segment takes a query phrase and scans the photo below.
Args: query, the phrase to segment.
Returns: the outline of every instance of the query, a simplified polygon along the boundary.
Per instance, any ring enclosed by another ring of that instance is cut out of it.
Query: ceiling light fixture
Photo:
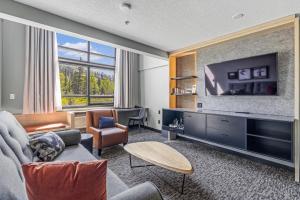
[[[239,13],[234,15],[233,14],[232,19],[236,19],[234,20],[239,19],[240,19],[244,17],[246,15],[243,13]]]
[[[130,11],[132,7],[130,3],[126,2],[124,2],[120,5],[120,9],[124,12],[129,12]]]
[[[124,25],[129,25],[130,23],[129,16],[130,18],[130,12],[132,8],[132,5],[131,4],[127,2],[123,2],[120,6],[120,10],[124,12],[126,14],[126,18],[127,18],[124,23],[126,24]]]

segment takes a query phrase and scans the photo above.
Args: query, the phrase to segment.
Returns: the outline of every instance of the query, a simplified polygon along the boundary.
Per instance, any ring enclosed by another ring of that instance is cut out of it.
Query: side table
[[[93,153],[93,135],[91,134],[90,134],[85,133],[81,134],[81,141],[80,143],[91,153]]]

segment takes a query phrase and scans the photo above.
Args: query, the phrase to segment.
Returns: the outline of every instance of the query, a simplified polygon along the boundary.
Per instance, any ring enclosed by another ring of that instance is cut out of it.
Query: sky
[[[87,51],[88,49],[88,42],[85,40],[62,34],[57,33],[57,42],[59,46],[63,46],[80,50]],[[87,54],[83,52],[74,51],[66,49],[60,48],[58,50],[58,56],[60,57],[77,60],[86,61],[87,61]],[[113,57],[115,57],[115,48],[108,46],[92,42],[91,43],[91,52],[92,52]],[[111,65],[115,65],[115,58],[109,58],[100,56],[96,54],[91,54],[90,57],[90,61],[94,63],[100,64]],[[93,72],[101,74],[102,73],[106,74],[107,75],[112,76],[114,75],[114,71],[107,69],[100,68],[96,69],[97,68],[92,68]]]
[[[81,39],[66,35],[57,33],[57,41],[58,45],[67,47],[81,50],[86,51],[88,50],[88,44],[86,40]],[[58,55],[59,53],[59,57],[61,57],[78,60],[85,61],[87,61],[87,54],[83,52],[73,51],[68,50],[60,48],[59,47]],[[108,46],[92,42],[91,43],[91,52],[92,52],[113,57],[115,57],[115,48]],[[96,54],[91,54],[90,61],[94,63],[110,65],[115,65],[115,59],[113,58],[109,58],[100,56]]]

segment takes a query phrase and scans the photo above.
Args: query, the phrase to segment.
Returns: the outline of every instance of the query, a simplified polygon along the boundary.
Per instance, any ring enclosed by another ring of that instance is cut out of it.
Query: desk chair
[[[135,122],[138,122],[139,130],[139,131],[141,130],[140,127],[142,124],[144,127],[145,110],[145,108],[140,108],[139,114],[138,116],[130,117],[129,116],[128,126],[133,125],[135,125]],[[132,121],[132,125],[131,123]]]

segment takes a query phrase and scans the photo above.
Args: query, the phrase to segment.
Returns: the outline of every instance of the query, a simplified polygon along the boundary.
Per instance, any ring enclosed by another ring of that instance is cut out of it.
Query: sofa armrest
[[[128,131],[128,127],[124,125],[117,123],[115,123],[115,126],[118,128]]]
[[[55,133],[63,140],[66,146],[76,145],[80,143],[81,139],[81,134],[79,130],[75,129],[68,129],[70,130],[54,131],[53,132]],[[44,132],[34,133],[29,135],[29,138],[35,138],[52,131],[47,131],[48,132]]]
[[[160,192],[156,186],[152,183],[150,182],[146,182],[141,184],[140,184],[129,189],[123,192],[116,195],[109,200],[163,200],[163,198]]]
[[[71,130],[56,131],[55,133],[59,136],[61,137],[64,142],[66,146],[76,145],[80,143],[81,139],[81,134],[79,130],[75,129],[69,129]]]
[[[98,149],[100,148],[102,143],[102,139],[101,134],[102,134],[101,130],[94,127],[87,127],[87,133],[91,134],[93,135],[93,139],[94,147]]]

